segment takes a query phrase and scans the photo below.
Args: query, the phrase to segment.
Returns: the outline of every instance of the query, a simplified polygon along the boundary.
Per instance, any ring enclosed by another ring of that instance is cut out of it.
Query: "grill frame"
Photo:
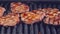
[[[38,34],[39,32],[41,32],[41,34],[60,34],[60,25],[57,26],[53,26],[53,25],[47,25],[47,24],[44,24],[44,22],[43,21],[38,22],[34,24],[28,25],[27,24],[21,22],[21,23],[17,24],[16,26],[13,27],[4,27],[4,26],[0,26],[0,34]],[[57,7],[60,6],[60,4],[59,4],[60,2],[40,2],[39,0],[37,3],[35,0],[34,2],[30,1],[28,3],[27,1],[21,1],[23,3],[27,4],[30,7],[30,12],[31,10],[38,9],[38,8],[48,8],[48,7],[54,8],[54,5],[55,7],[60,9],[60,7]],[[11,2],[6,1],[5,2],[3,1],[2,2],[0,1],[0,5],[6,8],[7,10],[4,15],[7,14],[9,11],[10,7],[9,7]],[[15,2],[17,2],[16,0]],[[36,6],[38,6],[36,7]],[[13,2],[13,1],[12,1]],[[51,4],[51,5],[50,5]],[[56,6],[55,5],[56,5]]]

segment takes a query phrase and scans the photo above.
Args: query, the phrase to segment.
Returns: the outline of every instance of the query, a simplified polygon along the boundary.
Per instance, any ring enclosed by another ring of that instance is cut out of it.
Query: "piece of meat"
[[[0,6],[0,17],[4,15],[2,14],[6,11],[5,8]]]
[[[32,24],[39,21],[40,19],[40,15],[36,14],[32,12],[26,12],[21,14],[21,19],[24,23],[28,24]]]
[[[54,23],[54,18],[49,18],[49,24],[53,25]]]
[[[60,11],[59,10],[58,15],[59,19],[58,17],[59,20],[59,26],[60,24]]]
[[[20,13],[24,12],[29,11],[29,9],[28,5],[24,4],[20,2],[12,2],[11,5],[11,11],[14,13]]]
[[[60,17],[59,19],[59,26],[60,24]]]
[[[5,16],[5,23],[4,21],[3,26],[14,26],[20,21],[19,18],[18,14],[11,14],[11,13]]]
[[[47,8],[46,16],[50,17],[54,17],[56,14],[57,16],[58,10],[54,8],[55,9],[53,9],[48,10]]]
[[[32,12],[34,12],[36,14],[40,15],[40,22],[45,16],[45,12],[44,12],[40,9],[36,10],[32,10]]]
[[[3,25],[5,22],[6,21],[4,16],[3,16],[1,17],[0,18],[0,25]]]
[[[59,25],[59,18],[57,14],[54,19],[53,25]]]
[[[45,16],[46,18],[44,20],[45,23],[48,24],[46,23],[54,25],[59,25],[59,21],[58,23],[59,19],[58,15],[59,9],[53,8],[55,9],[52,9],[48,8],[50,9],[46,8],[48,9],[45,11],[47,11]]]

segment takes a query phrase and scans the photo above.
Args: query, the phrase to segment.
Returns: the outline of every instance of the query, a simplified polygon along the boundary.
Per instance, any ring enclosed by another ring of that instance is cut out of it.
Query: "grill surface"
[[[43,23],[43,21],[39,22],[38,22],[34,24],[28,25],[21,22],[21,24],[17,24],[16,26],[12,27],[6,27],[0,26],[0,34],[39,34],[37,33],[41,32],[41,34],[60,34],[60,27],[59,26],[47,25]],[[59,3],[47,2],[21,2],[24,3],[30,6],[30,10],[33,10],[39,8],[49,8],[47,7],[55,8],[59,8],[60,10],[60,4]],[[12,2],[1,2],[0,0],[0,5],[6,8],[8,10],[3,14],[6,15],[10,10],[10,3]]]

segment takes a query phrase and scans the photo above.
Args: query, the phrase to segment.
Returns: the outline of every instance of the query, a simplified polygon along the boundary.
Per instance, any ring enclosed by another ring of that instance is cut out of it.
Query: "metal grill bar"
[[[57,34],[60,34],[60,28],[57,28]]]
[[[7,32],[7,34],[10,34],[10,27],[8,27]]]
[[[57,30],[53,27],[51,27],[51,33],[53,34],[57,34],[56,31]]]
[[[56,6],[60,9],[60,5]]]
[[[16,27],[17,27],[16,25],[12,31],[12,34],[16,34]]]
[[[29,25],[25,24],[24,29],[24,33],[27,34],[28,34],[28,26]]]
[[[46,34],[51,34],[49,26],[46,26]]]
[[[30,29],[30,34],[34,34],[34,31],[33,24],[31,24]]]
[[[0,34],[1,34],[1,31],[2,27],[0,25]]]
[[[40,33],[38,31],[38,26],[39,25],[35,24],[35,34],[36,34]]]
[[[44,30],[42,22],[40,25],[40,30],[41,34],[44,34]]]
[[[23,34],[22,30],[23,28],[21,23],[19,26],[19,31],[18,29],[19,34]]]
[[[32,4],[30,4],[30,8],[32,9],[29,10],[33,10]]]
[[[4,29],[6,28],[2,27],[1,32],[1,34],[4,34]]]

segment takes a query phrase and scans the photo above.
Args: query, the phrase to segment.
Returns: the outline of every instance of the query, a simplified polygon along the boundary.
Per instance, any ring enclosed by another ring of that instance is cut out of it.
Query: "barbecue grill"
[[[60,34],[60,25],[56,25],[58,26],[44,24],[44,22],[42,21],[40,21],[36,23],[29,25],[26,24],[21,21],[20,23],[15,26],[9,27],[0,26],[0,34],[39,34],[39,32],[42,34]],[[51,7],[52,8],[56,8],[60,9],[60,2],[44,2],[36,1],[38,2],[34,1],[35,2],[29,1],[31,2],[27,1],[21,1],[21,2],[26,4],[30,7],[30,11],[35,9],[42,8],[46,8]],[[7,1],[0,1],[0,6],[2,6],[6,8],[6,12],[3,14],[6,15],[10,10],[10,4],[12,1],[11,2]],[[15,0],[15,2],[16,2],[16,1]]]

